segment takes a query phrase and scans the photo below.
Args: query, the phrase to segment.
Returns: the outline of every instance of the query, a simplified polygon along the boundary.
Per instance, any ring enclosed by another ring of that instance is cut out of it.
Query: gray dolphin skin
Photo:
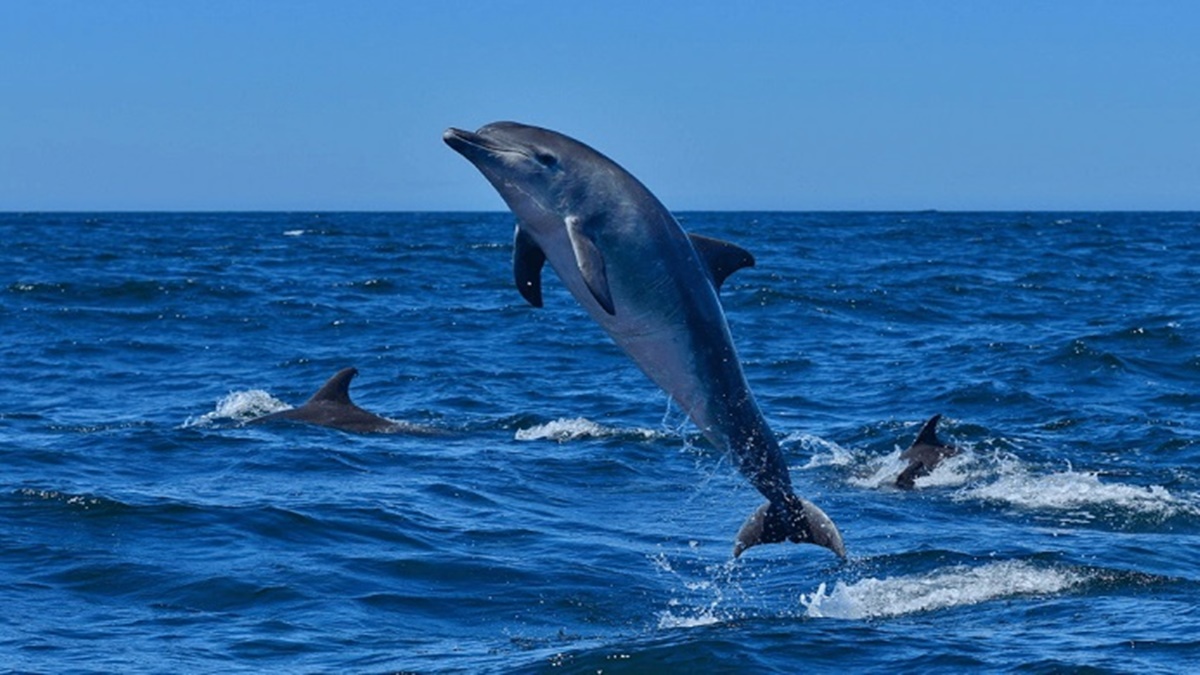
[[[814,543],[845,557],[844,543],[836,526],[819,507],[795,495],[785,459],[746,382],[717,294],[726,276],[755,262],[747,251],[726,242],[688,234],[648,189],[619,165],[583,143],[551,130],[509,122],[496,122],[473,132],[450,128],[442,135],[445,142],[472,163],[491,183],[517,217],[513,255],[514,277],[519,291],[532,306],[542,306],[540,272],[547,261],[578,302],[642,370],[682,408],[710,443],[733,458],[736,467],[768,501],[750,517],[737,533],[734,556],[757,544],[788,541]]]
[[[908,460],[909,464],[898,476],[895,483],[900,489],[913,489],[915,485],[915,479],[929,474],[940,461],[958,453],[958,448],[944,444],[937,436],[936,428],[941,418],[941,414],[936,414],[925,422],[912,445],[901,454],[899,458]]]
[[[351,380],[359,373],[356,368],[350,367],[339,371],[334,375],[304,404],[296,408],[269,414],[252,420],[248,423],[259,423],[283,420],[288,421],[295,421],[360,433],[383,432],[398,430],[399,425],[395,422],[371,413],[360,408],[351,401],[348,390]]]

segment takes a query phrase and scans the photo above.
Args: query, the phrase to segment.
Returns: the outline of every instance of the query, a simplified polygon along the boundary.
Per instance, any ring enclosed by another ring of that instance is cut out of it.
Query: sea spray
[[[1059,594],[1088,581],[1089,574],[1067,568],[1042,567],[1020,560],[987,563],[979,567],[957,566],[936,570],[926,574],[864,579],[850,583],[838,581],[830,592],[824,582],[810,595],[801,595],[800,602],[806,609],[805,616],[813,618],[866,619],[885,618],[971,605],[1014,596]]]

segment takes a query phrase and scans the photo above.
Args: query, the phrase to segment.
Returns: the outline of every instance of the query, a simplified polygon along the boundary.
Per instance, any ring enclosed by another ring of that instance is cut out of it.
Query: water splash
[[[968,449],[964,449],[960,453],[940,461],[929,474],[916,478],[915,484],[918,489],[941,487],[958,487],[992,474],[995,468],[985,467],[978,456]],[[902,449],[898,448],[884,456],[866,457],[858,460],[855,474],[847,479],[848,484],[865,489],[879,489],[894,488],[897,476],[908,466],[908,461],[901,458]]]
[[[182,426],[186,428],[194,427],[206,428],[229,422],[240,423],[271,413],[290,409],[293,407],[262,390],[249,390],[247,391],[233,392],[218,401],[214,410],[196,418],[189,418]]]
[[[659,573],[673,577],[680,595],[667,601],[668,608],[657,613],[659,629],[695,628],[729,622],[746,616],[745,609],[728,605],[729,594],[745,595],[738,578],[739,564],[733,560],[713,563],[704,561],[699,557],[684,557],[673,563],[664,551],[649,558]],[[689,546],[693,553],[698,553],[700,545],[698,541],[690,541]]]
[[[805,616],[813,618],[867,619],[896,617],[916,613],[973,605],[998,599],[1022,596],[1059,594],[1085,583],[1091,578],[1089,574],[1068,568],[1041,567],[1022,561],[1005,561],[986,564],[978,567],[954,566],[923,574],[880,579],[870,578],[851,583],[837,582],[832,591],[826,592],[826,584],[822,583],[812,595],[801,595],[800,602],[806,609]]]
[[[563,418],[516,431],[514,440],[523,441],[554,440],[560,443],[582,439],[623,437],[644,440],[650,440],[668,437],[667,432],[640,428],[621,428],[605,426],[581,417],[568,419]]]
[[[811,434],[797,433],[799,434],[790,434],[783,439],[784,444],[797,443],[810,457],[809,461],[799,469],[804,470],[833,466],[837,467],[853,465],[857,460],[855,452],[845,448],[833,442]]]
[[[953,496],[957,501],[976,500],[1005,504],[1025,509],[1063,511],[1086,514],[1113,512],[1163,519],[1179,516],[1200,516],[1200,504],[1194,495],[1179,496],[1158,485],[1141,486],[1118,483],[1103,483],[1097,473],[1070,470],[1042,475],[1031,474],[1024,466],[1015,465],[992,482],[966,488]]]
[[[1068,512],[1072,520],[1086,522],[1117,516],[1152,519],[1159,522],[1176,517],[1200,517],[1200,495],[1174,493],[1159,485],[1143,486],[1117,482],[1103,482],[1098,472],[1073,470],[1069,465],[1065,471],[1041,472],[1032,464],[1008,452],[998,451],[982,454],[970,447],[964,447],[962,452],[939,463],[931,473],[916,480],[917,489],[957,488],[949,497],[957,502],[985,502],[1034,511]],[[849,485],[867,490],[885,490],[894,487],[895,478],[906,465],[898,448],[886,455],[876,456],[851,452],[853,472],[846,480]],[[840,464],[840,448],[833,456]]]

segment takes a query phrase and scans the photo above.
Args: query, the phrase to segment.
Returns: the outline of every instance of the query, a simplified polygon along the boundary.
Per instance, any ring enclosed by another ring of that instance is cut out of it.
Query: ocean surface
[[[527,307],[511,282],[509,213],[0,214],[0,671],[49,673],[558,672],[1102,672],[1181,673],[1200,668],[1200,213],[929,213],[681,213],[685,229],[737,242],[757,255],[758,265],[731,276],[721,294],[747,377],[784,449],[798,493],[822,506],[845,535],[846,562],[817,546],[762,545],[731,561],[733,534],[762,499],[591,321],[547,268],[544,309]],[[358,367],[351,394],[358,405],[399,422],[396,433],[358,434],[299,424],[245,425],[253,417],[302,404],[334,371]],[[921,422],[943,413],[940,435],[964,450],[905,492],[892,483]]]

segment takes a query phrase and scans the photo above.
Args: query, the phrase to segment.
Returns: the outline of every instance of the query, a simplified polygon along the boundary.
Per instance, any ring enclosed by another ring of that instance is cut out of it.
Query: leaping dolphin
[[[400,424],[369,412],[357,406],[351,401],[348,390],[351,380],[359,373],[356,368],[350,367],[341,370],[334,375],[305,403],[299,407],[266,415],[252,420],[248,423],[257,423],[281,420],[297,421],[349,431],[362,433],[395,431],[401,428]]]
[[[916,478],[928,475],[941,460],[957,454],[959,450],[955,447],[946,445],[937,437],[936,430],[937,425],[941,418],[941,414],[934,414],[922,427],[912,445],[901,454],[899,458],[909,460],[909,464],[898,476],[895,483],[900,489],[910,489],[914,488]]]
[[[727,275],[754,262],[749,252],[726,242],[687,234],[649,189],[619,165],[583,143],[551,130],[509,122],[496,122],[472,132],[452,128],[443,133],[444,142],[471,162],[492,184],[518,219],[514,240],[513,266],[517,289],[532,306],[542,306],[540,272],[547,261],[580,304],[645,373],[677,403],[715,447],[730,454],[740,471],[768,501],[740,527],[733,552],[735,557],[756,544],[789,541],[815,543],[845,557],[844,543],[836,526],[819,507],[795,495],[787,466],[775,436],[764,419],[744,377],[717,294]]]

